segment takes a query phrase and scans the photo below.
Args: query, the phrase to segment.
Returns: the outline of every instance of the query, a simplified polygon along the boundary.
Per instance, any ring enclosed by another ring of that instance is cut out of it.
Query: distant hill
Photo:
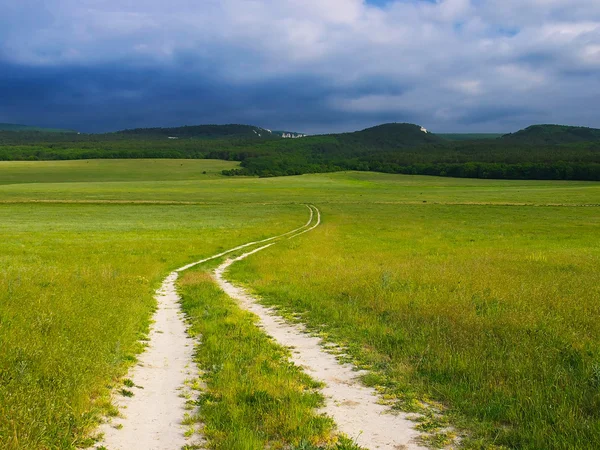
[[[0,131],[18,131],[33,132],[56,133],[78,133],[74,130],[58,129],[37,127],[19,124],[0,123]]]
[[[342,142],[346,142],[379,150],[388,150],[402,148],[413,147],[444,142],[441,138],[418,125],[407,123],[388,123],[351,133],[347,133],[336,135]]]
[[[139,128],[119,131],[115,134],[126,135],[131,137],[161,139],[175,138],[180,139],[213,139],[236,138],[260,138],[269,139],[277,137],[269,130],[259,127],[249,125],[230,124],[226,125],[208,125],[186,126],[170,128]]]
[[[501,140],[517,142],[520,144],[535,145],[549,144],[551,145],[562,144],[568,144],[582,142],[591,142],[600,141],[600,129],[581,127],[557,125],[533,125],[517,132],[502,136]]]
[[[275,132],[259,127],[244,125],[206,125],[169,128],[152,128],[128,130],[105,134],[55,133],[0,131],[0,160],[49,160],[115,158],[201,158],[240,161],[240,168],[225,170],[224,175],[257,175],[263,177],[349,170],[477,178],[569,180],[600,181],[600,130],[578,127],[539,125],[495,139],[484,139],[470,135],[462,139],[451,139],[432,133],[418,125],[407,123],[389,123],[350,133],[316,135],[293,139],[284,139]]]

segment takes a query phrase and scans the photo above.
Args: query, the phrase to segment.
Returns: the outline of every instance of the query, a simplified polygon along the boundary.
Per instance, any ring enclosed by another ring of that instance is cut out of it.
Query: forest
[[[238,169],[223,170],[223,175],[270,177],[351,170],[473,178],[514,179],[600,180],[600,130],[590,128],[549,125],[532,126],[518,132],[497,137],[478,135],[439,135],[423,132],[418,125],[393,123],[382,125],[351,133],[310,136],[299,139],[284,139],[266,129],[245,125],[211,125],[127,130],[104,134],[51,133],[35,131],[0,131],[0,160],[19,161],[47,160],[168,158],[175,159],[217,159],[239,161],[242,166]]]

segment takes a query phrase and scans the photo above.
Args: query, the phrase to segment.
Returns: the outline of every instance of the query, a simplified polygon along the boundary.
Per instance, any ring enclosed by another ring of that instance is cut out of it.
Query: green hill
[[[526,128],[515,133],[505,135],[501,138],[507,141],[518,142],[519,144],[536,145],[543,145],[568,144],[582,142],[595,142],[600,141],[600,129],[581,127],[558,125],[549,125],[534,125]]]
[[[73,130],[60,129],[46,128],[17,124],[0,123],[0,131],[16,131],[33,132],[56,133],[77,133]]]
[[[220,139],[235,138],[270,139],[278,137],[269,131],[260,127],[246,125],[232,124],[226,125],[207,125],[187,126],[168,128],[144,128],[130,129],[119,131],[115,134],[128,136],[133,138],[152,139],[166,139],[170,138],[185,139]]]
[[[336,135],[340,140],[342,144],[361,145],[377,151],[420,146],[444,142],[441,138],[434,134],[428,132],[418,125],[407,123],[388,123],[351,133],[347,133]]]
[[[0,160],[56,160],[79,159],[163,158],[218,159],[240,162],[242,167],[223,171],[227,175],[245,175],[274,176],[346,170],[352,170],[478,178],[521,179],[568,179],[600,181],[600,130],[579,127],[535,126],[497,139],[449,140],[432,133],[426,132],[418,125],[403,123],[390,123],[351,133],[307,136],[300,139],[283,139],[274,132],[258,127],[246,125],[207,125],[170,128],[154,128],[127,130],[106,134],[79,134],[0,131]]]

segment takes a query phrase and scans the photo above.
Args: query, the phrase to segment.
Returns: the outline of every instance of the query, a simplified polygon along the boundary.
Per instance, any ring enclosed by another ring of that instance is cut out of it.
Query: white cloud
[[[587,63],[591,65],[595,65],[600,66],[600,44],[592,44],[584,47],[581,52],[581,57],[585,63]]]
[[[450,83],[451,87],[464,94],[471,95],[479,95],[484,92],[483,88],[483,84],[481,80],[461,80]]]

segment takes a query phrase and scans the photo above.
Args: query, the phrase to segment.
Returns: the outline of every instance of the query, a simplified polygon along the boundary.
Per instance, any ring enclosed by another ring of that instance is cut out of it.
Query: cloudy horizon
[[[284,129],[311,133],[351,131],[386,122],[413,122],[437,132],[510,132],[538,122],[600,127],[600,2],[593,0],[506,0],[500,3],[487,0],[370,0],[204,0],[138,1],[128,0],[0,0],[0,122],[75,129],[84,132],[112,131],[124,128],[222,123],[245,123],[272,129]]]

